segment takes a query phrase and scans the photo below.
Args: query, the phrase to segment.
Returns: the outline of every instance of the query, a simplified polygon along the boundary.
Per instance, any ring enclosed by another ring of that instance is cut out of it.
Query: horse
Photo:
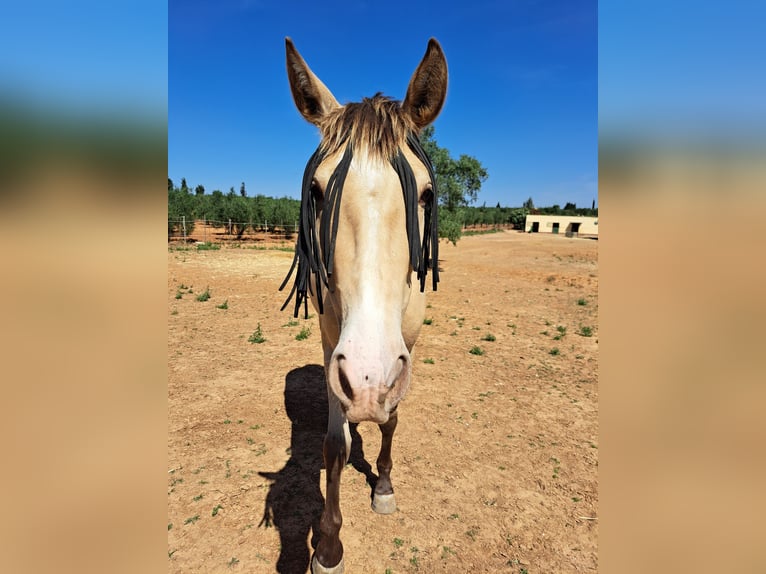
[[[342,519],[339,502],[341,472],[349,457],[351,442],[349,423],[376,422],[382,434],[381,447],[376,463],[378,474],[372,498],[372,510],[387,515],[397,510],[391,479],[391,444],[398,420],[397,408],[410,386],[412,371],[411,353],[422,327],[425,311],[425,285],[430,271],[434,291],[439,280],[437,180],[430,160],[417,135],[438,116],[445,102],[448,76],[446,59],[439,43],[431,37],[422,60],[411,77],[404,100],[400,102],[378,93],[359,102],[341,105],[318,77],[312,72],[288,36],[285,41],[287,73],[294,102],[302,117],[319,128],[321,141],[306,165],[302,182],[299,230],[293,262],[279,290],[283,290],[294,274],[294,283],[282,310],[294,299],[294,314],[297,318],[302,305],[307,319],[309,298],[319,317],[329,408],[328,424],[322,451],[326,473],[326,500],[319,524],[320,535],[311,563],[312,574],[343,573],[343,548],[340,538]]]

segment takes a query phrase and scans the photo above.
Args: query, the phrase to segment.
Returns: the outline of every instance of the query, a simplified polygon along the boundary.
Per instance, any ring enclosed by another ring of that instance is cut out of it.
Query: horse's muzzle
[[[352,422],[371,421],[380,424],[387,422],[390,414],[396,407],[407,391],[411,378],[411,362],[409,354],[406,349],[394,359],[386,361],[380,360],[371,360],[337,351],[333,354],[328,374],[328,382],[331,390],[340,402],[348,420]]]

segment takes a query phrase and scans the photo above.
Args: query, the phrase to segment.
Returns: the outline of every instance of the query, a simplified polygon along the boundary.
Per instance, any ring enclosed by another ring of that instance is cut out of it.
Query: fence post
[[[186,224],[185,219],[185,215],[183,215],[182,218],[182,222],[183,234],[184,242],[186,245],[187,241]]]
[[[228,220],[228,225],[229,235],[233,234],[232,233],[232,225],[230,217]]]

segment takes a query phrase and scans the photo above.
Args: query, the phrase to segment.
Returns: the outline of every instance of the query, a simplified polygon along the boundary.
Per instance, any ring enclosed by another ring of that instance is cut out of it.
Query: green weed
[[[482,340],[491,342],[496,341],[496,337],[493,335],[489,333],[486,334],[486,335],[482,337]]]
[[[442,548],[442,552],[441,559],[445,560],[446,559],[451,555],[455,555],[457,553],[448,546],[443,546]]]
[[[578,330],[578,334],[584,337],[590,337],[593,335],[593,331],[592,327],[588,326],[581,326],[579,332]]]
[[[228,299],[221,304],[216,306],[219,309],[228,309]]]
[[[481,348],[477,346],[473,346],[469,351],[469,353],[475,355],[480,356],[484,354],[484,352]]]
[[[211,294],[210,293],[209,287],[206,287],[205,291],[201,294],[197,295],[196,300],[200,302],[204,302],[210,299]]]
[[[256,329],[253,333],[248,339],[248,342],[255,344],[259,344],[265,342],[266,340],[263,335],[260,323],[259,322]]]
[[[301,330],[295,337],[296,340],[300,341],[304,340],[308,338],[311,332],[311,331],[309,327],[305,327],[301,329]]]

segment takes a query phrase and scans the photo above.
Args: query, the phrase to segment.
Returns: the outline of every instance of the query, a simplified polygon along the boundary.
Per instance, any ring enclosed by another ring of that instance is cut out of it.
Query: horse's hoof
[[[372,504],[372,508],[376,513],[383,514],[393,514],[396,510],[396,501],[393,493],[391,494],[382,494],[384,495],[374,494]]]
[[[311,574],[343,574],[344,570],[343,563],[343,557],[340,561],[336,566],[329,568],[325,567],[320,564],[315,556],[314,556],[311,563]]]

